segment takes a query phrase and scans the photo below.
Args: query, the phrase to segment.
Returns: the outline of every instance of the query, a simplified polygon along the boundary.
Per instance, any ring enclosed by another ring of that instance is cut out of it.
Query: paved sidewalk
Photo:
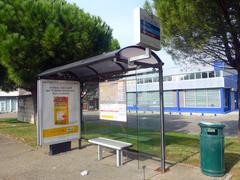
[[[48,147],[38,148],[35,149],[26,145],[19,143],[14,140],[0,134],[0,180],[40,180],[44,179],[49,180],[74,180],[78,179],[95,180],[140,180],[144,179],[144,173],[142,168],[138,169],[138,161],[135,159],[130,160],[123,166],[119,168],[116,167],[116,157],[109,152],[109,150],[103,152],[105,157],[102,161],[97,161],[97,147],[94,145],[85,144],[83,149],[79,150],[74,142],[73,145],[73,150],[68,152],[53,156],[48,156]],[[162,174],[154,170],[159,167],[159,162],[148,159],[144,159],[139,162],[139,167],[146,165],[145,174],[145,179],[159,180],[157,179],[166,180],[197,180],[210,180],[215,179],[220,180],[225,178],[213,178],[203,175],[198,168],[189,167],[180,165],[176,165],[170,168],[169,172]],[[83,177],[80,173],[85,169],[89,170],[89,175]]]
[[[0,113],[0,119],[3,118],[17,118],[17,113],[15,112],[11,112],[9,113]]]

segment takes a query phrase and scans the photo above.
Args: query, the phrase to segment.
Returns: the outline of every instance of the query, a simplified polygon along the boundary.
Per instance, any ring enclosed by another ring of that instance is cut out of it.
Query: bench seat
[[[116,150],[117,162],[117,167],[121,166],[122,164],[122,153],[123,149],[125,149],[130,147],[133,145],[130,143],[128,143],[121,141],[109,139],[107,138],[99,137],[97,138],[96,138],[88,140],[90,143],[97,144],[98,146],[98,160],[101,160],[102,158],[102,147],[105,147],[110,148]]]

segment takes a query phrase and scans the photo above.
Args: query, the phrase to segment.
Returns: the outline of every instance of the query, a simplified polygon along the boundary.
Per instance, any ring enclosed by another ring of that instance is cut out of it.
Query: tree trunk
[[[29,91],[32,93],[33,106],[34,114],[34,124],[38,123],[37,122],[37,88],[34,88]]]
[[[238,138],[240,138],[240,67],[237,71],[238,75],[236,76],[238,77],[237,80],[237,86],[238,100],[238,113],[239,111],[238,118]]]

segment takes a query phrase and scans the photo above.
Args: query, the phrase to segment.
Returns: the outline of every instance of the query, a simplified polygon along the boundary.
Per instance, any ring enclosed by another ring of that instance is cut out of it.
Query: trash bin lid
[[[223,128],[226,126],[222,123],[218,123],[206,122],[200,122],[199,125],[202,129],[202,127],[217,128]]]

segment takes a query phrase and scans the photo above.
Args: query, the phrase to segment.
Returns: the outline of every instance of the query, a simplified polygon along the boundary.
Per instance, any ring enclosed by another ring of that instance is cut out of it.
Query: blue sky
[[[113,34],[114,38],[118,39],[119,42],[121,47],[124,47],[129,45],[133,45],[133,12],[134,8],[138,7],[142,7],[144,3],[144,0],[104,0],[66,0],[70,3],[74,3],[76,4],[82,9],[86,12],[90,13],[92,15],[100,16],[102,20],[106,22],[113,30]],[[162,50],[158,52],[157,53],[164,62],[165,63],[165,67],[173,67],[174,63],[172,62],[171,58],[167,53]]]

